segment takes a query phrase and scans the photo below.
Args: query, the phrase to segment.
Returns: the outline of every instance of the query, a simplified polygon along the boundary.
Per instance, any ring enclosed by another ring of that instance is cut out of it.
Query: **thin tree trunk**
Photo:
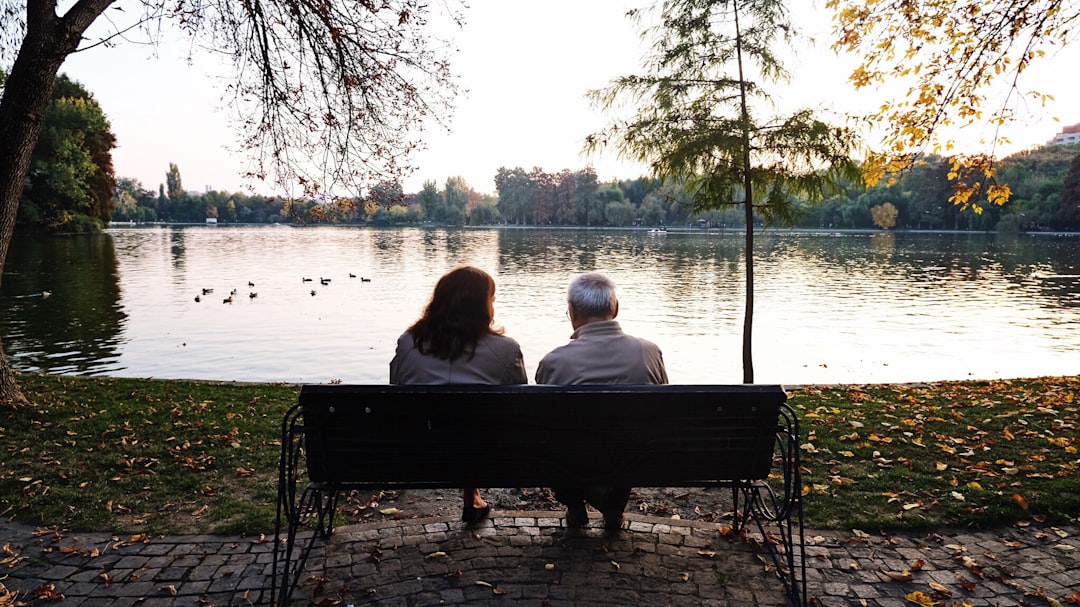
[[[42,0],[27,0],[26,33],[0,99],[0,280],[13,233],[18,208],[33,152],[43,127],[43,120],[58,70],[67,56],[76,50],[87,27],[111,4],[113,0],[79,0],[63,18],[55,15],[55,3]],[[5,356],[0,341],[0,409],[12,409],[27,402],[18,386],[15,376]]]
[[[742,129],[743,174],[744,180],[745,238],[745,303],[742,346],[743,384],[754,384],[754,375],[752,351],[752,335],[754,302],[753,191],[748,108],[742,54],[742,40],[739,22],[739,4],[736,0],[732,5],[734,14],[736,49],[739,75]]]

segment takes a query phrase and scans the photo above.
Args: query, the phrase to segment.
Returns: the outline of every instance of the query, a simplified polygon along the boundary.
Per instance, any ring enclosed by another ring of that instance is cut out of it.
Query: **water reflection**
[[[437,278],[452,266],[468,262],[492,272],[497,281],[496,318],[522,345],[529,373],[546,351],[565,342],[572,330],[564,315],[566,286],[576,273],[600,269],[620,285],[620,319],[628,331],[661,344],[674,383],[740,382],[744,288],[742,235],[736,232],[648,234],[644,232],[591,230],[290,228],[282,227],[120,229],[101,239],[16,240],[0,295],[5,346],[17,368],[60,372],[256,381],[314,381],[385,382],[396,336],[418,317]],[[979,234],[820,234],[768,232],[757,236],[754,345],[756,377],[759,382],[814,383],[932,380],[1076,373],[1080,366],[1080,238],[1004,238]],[[50,300],[33,296],[52,289]],[[221,303],[235,290],[233,304]],[[214,292],[195,301],[204,288]]]
[[[16,235],[10,244],[0,301],[4,313],[0,318],[0,326],[6,351],[13,354],[14,366],[19,370],[85,374],[106,373],[123,368],[118,364],[126,315],[121,305],[116,253],[111,235],[102,235],[56,238],[33,235]]]

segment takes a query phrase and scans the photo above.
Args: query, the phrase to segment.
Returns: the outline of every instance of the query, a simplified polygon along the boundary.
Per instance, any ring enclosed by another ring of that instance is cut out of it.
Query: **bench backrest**
[[[709,486],[721,481],[764,479],[768,476],[786,395],[781,386],[752,385],[572,386],[491,386],[305,385],[300,392],[301,422],[310,480],[344,486],[457,487],[608,486]]]

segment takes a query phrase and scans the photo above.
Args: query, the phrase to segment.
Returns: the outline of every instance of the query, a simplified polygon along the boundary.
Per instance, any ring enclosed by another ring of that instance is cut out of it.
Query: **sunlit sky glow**
[[[638,72],[643,51],[635,26],[625,16],[626,9],[641,6],[642,2],[626,0],[591,2],[552,0],[543,3],[501,0],[470,0],[465,28],[453,35],[460,50],[452,67],[468,92],[459,99],[449,135],[434,126],[425,137],[428,149],[415,156],[418,171],[404,182],[406,192],[417,192],[425,181],[435,181],[441,188],[449,176],[461,176],[477,192],[494,193],[494,175],[499,167],[541,168],[549,172],[594,166],[601,180],[634,178],[646,173],[641,166],[620,161],[613,150],[588,158],[581,153],[584,137],[607,124],[606,116],[591,107],[584,93],[603,86],[616,76]],[[157,49],[131,44],[94,49],[71,56],[60,70],[84,84],[101,104],[119,141],[113,156],[117,176],[137,178],[145,188],[155,190],[164,180],[169,163],[177,163],[187,190],[241,190],[245,183],[240,175],[249,166],[244,154],[228,152],[236,138],[221,107],[223,83],[212,76],[225,72],[219,58],[197,52],[188,63],[188,44],[176,35]],[[855,92],[845,82],[851,58],[838,59],[828,50],[830,19],[819,0],[794,8],[794,22],[818,42],[814,48],[801,48],[786,63],[794,78],[778,97],[780,104],[852,112],[876,106],[880,98],[873,92]],[[1074,45],[1028,71],[1026,85],[1056,97],[1048,107],[1022,107],[1019,121],[1004,133],[1012,142],[997,152],[1009,153],[1045,143],[1064,127],[1080,120],[1080,81],[1065,73],[1080,62],[1080,50]],[[956,132],[962,151],[992,134],[986,132]],[[256,192],[275,193],[269,184],[255,183]]]

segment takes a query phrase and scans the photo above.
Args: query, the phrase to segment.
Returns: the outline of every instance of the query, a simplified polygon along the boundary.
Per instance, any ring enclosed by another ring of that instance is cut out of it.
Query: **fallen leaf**
[[[1018,504],[1023,510],[1027,510],[1029,506],[1027,501],[1024,497],[1017,493],[1014,493],[1013,498],[1014,502]]]
[[[910,582],[913,578],[911,571],[907,570],[900,572],[892,572],[879,568],[879,572],[885,575],[895,582]]]
[[[392,507],[390,508],[382,509],[378,511],[384,515],[392,515],[399,514],[401,511],[397,508]]]
[[[941,584],[931,580],[928,583],[931,588],[936,592],[946,597],[951,597],[951,591],[946,587]]]
[[[920,591],[914,591],[905,595],[904,598],[910,602],[926,607],[933,607],[934,601],[932,597]]]

